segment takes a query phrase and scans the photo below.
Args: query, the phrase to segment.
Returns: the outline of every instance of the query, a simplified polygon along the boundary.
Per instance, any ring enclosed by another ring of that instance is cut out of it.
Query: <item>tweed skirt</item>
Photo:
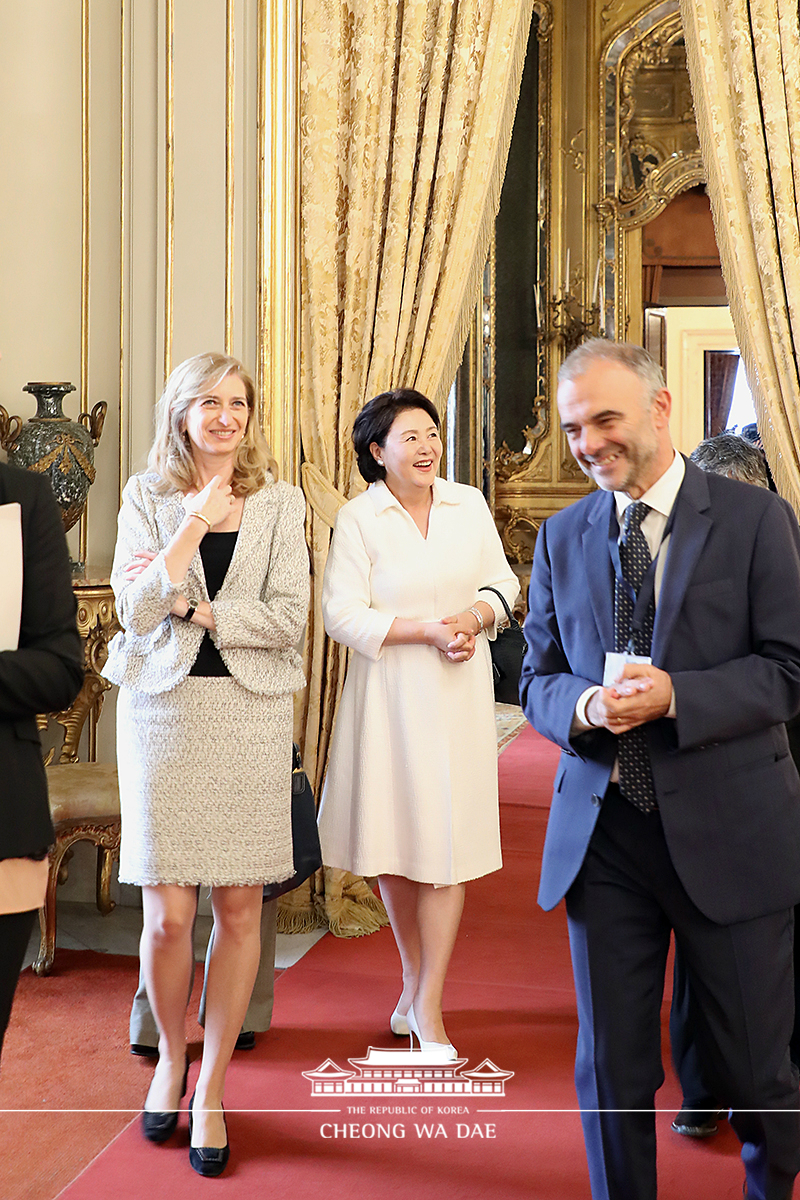
[[[122,823],[119,881],[148,886],[163,884],[226,886],[253,885],[283,880],[292,875],[291,791],[293,695],[262,696],[246,690],[231,677],[188,677],[170,692],[148,694],[120,687],[117,712],[117,751]]]

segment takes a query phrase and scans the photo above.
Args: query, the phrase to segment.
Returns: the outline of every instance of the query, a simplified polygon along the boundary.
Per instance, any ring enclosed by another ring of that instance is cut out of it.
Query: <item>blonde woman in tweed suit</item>
[[[300,489],[274,480],[268,448],[256,420],[254,385],[239,361],[210,352],[185,361],[172,373],[159,403],[156,438],[145,473],[130,479],[124,492],[112,578],[122,632],[112,641],[105,675],[120,686],[117,741],[122,814],[121,880],[143,886],[142,968],[159,1032],[159,1058],[143,1111],[143,1132],[150,1141],[164,1141],[175,1131],[187,1067],[184,1024],[193,963],[191,935],[199,886],[211,886],[216,936],[207,974],[204,1050],[192,1104],[190,1164],[201,1175],[219,1175],[229,1156],[222,1100],[225,1074],[247,1007],[259,961],[262,884],[290,877],[293,867],[290,815],[292,695],[304,682],[296,646],[303,630],[308,605],[308,560],[303,531],[305,505]]]

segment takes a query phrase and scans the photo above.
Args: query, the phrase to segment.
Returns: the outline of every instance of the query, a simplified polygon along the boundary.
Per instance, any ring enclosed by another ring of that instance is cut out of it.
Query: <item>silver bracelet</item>
[[[479,627],[476,633],[477,637],[484,629],[484,620],[480,612],[476,606],[471,606],[468,611],[474,615],[479,623]]]

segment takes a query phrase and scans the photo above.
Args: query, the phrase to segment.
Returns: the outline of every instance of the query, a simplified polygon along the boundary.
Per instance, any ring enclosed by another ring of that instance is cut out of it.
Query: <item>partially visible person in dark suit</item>
[[[547,519],[536,538],[520,696],[526,715],[539,732],[561,746],[541,871],[539,903],[548,910],[565,897],[579,1014],[576,1076],[593,1200],[656,1200],[655,1093],[663,1081],[659,1019],[671,933],[683,955],[696,1005],[702,1071],[712,1090],[732,1106],[731,1123],[741,1143],[749,1200],[789,1200],[800,1165],[800,1094],[788,1047],[793,1021],[793,909],[800,899],[800,780],[789,753],[784,723],[800,711],[800,531],[790,506],[770,492],[704,472],[674,451],[669,432],[671,398],[658,365],[640,346],[595,339],[568,355],[559,373],[558,410],[573,457],[601,489]]]
[[[21,552],[22,580],[18,646],[0,651],[0,933],[0,1050],[9,1020],[15,989],[37,912],[44,900],[48,867],[47,852],[54,838],[36,714],[67,709],[80,689],[84,677],[83,652],[76,625],[76,604],[71,584],[71,572],[60,513],[49,484],[42,475],[0,464],[0,510],[4,509],[0,545],[6,575],[16,567]],[[14,604],[6,602],[0,620],[6,646],[17,639],[7,630]]]
[[[261,951],[258,970],[243,1024],[235,1045],[236,1050],[250,1050],[256,1047],[256,1034],[270,1029],[274,1000],[274,977],[277,925],[277,900],[262,902],[260,928]],[[139,983],[133,1001],[129,1024],[130,1052],[137,1056],[158,1058],[158,1030],[147,994],[144,973],[140,966]],[[204,1027],[208,971],[214,944],[214,929],[212,924],[206,953],[204,981],[199,1010],[199,1024]]]
[[[672,1130],[683,1135],[696,1138],[712,1137],[718,1130],[717,1118],[722,1098],[714,1097],[703,1080],[700,1064],[688,974],[680,951],[676,947],[673,977],[673,992],[669,1023],[671,1048],[674,1067],[682,1089],[681,1108],[672,1124]],[[705,471],[771,490],[766,456],[758,440],[756,427],[752,426],[755,435],[749,438],[726,432],[701,441],[690,456],[690,460]],[[795,910],[795,1023],[790,1045],[792,1061],[800,1066],[800,946],[798,914]],[[786,723],[791,753],[797,767],[800,762],[800,720],[796,716]]]

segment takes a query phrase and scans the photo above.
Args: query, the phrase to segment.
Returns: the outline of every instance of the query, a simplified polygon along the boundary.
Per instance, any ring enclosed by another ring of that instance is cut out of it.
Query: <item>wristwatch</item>
[[[195,599],[187,598],[188,608],[183,617],[184,621],[191,621],[192,618],[196,611],[199,601]]]

